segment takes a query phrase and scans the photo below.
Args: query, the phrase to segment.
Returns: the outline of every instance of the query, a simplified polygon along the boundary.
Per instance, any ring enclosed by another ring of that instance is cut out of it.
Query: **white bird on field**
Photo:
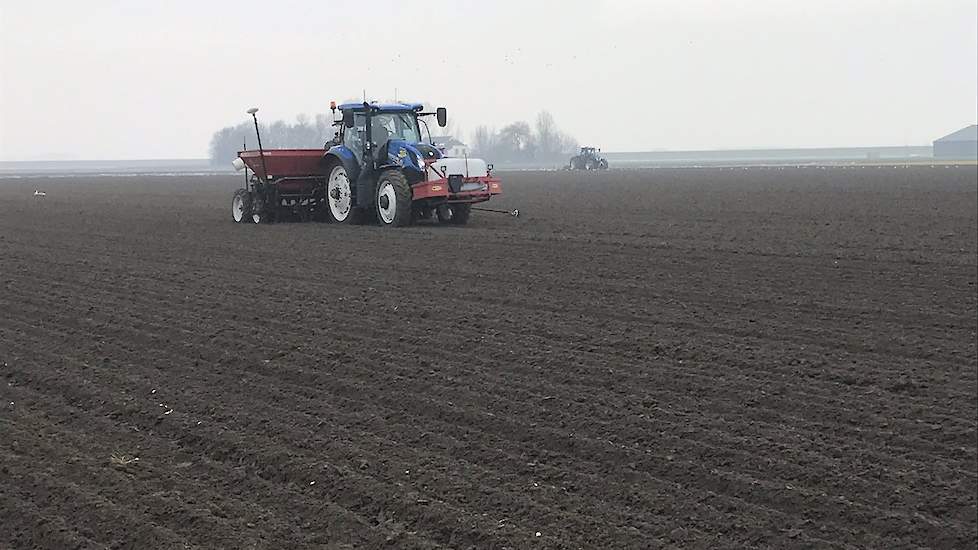
[[[37,189],[36,188],[33,194],[34,197],[42,197],[46,196],[46,192],[42,192]]]

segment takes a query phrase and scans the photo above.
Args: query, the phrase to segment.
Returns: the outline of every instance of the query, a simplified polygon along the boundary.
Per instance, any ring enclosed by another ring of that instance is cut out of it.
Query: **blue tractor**
[[[406,226],[420,219],[437,218],[439,222],[460,225],[467,223],[473,204],[486,201],[502,191],[501,182],[492,173],[492,166],[481,159],[447,157],[432,144],[429,130],[427,140],[422,139],[422,127],[427,130],[426,116],[434,115],[440,127],[446,125],[446,110],[442,108],[426,113],[420,103],[369,103],[340,104],[341,118],[334,123],[339,128],[334,138],[322,149],[263,150],[259,141],[259,151],[240,151],[236,167],[250,167],[254,173],[250,187],[237,192],[231,206],[234,221],[270,221],[292,212],[304,219],[316,217],[343,224],[376,220],[381,226]]]

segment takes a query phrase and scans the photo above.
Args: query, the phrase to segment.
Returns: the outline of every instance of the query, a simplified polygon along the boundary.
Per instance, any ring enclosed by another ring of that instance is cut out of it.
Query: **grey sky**
[[[326,111],[330,100],[359,97],[365,87],[370,98],[390,99],[396,86],[402,99],[421,98],[445,105],[468,139],[477,123],[499,127],[549,109],[560,126],[581,141],[617,151],[633,150],[925,144],[978,119],[978,0],[818,1],[624,0],[557,2],[514,1],[410,2],[401,1],[235,2],[72,2],[0,0],[0,160],[68,158],[87,159],[204,158],[213,131],[245,120],[245,109],[256,104],[265,120]]]

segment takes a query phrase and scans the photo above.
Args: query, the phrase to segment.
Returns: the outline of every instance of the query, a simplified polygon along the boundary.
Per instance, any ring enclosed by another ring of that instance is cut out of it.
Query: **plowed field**
[[[520,219],[476,211],[468,227],[417,226],[403,229],[315,224],[233,225],[229,197],[240,181],[232,177],[85,177],[0,179],[0,547],[21,548],[768,548],[974,548],[978,541],[978,390],[976,357],[978,250],[978,179],[975,167],[709,169],[503,174],[507,193],[493,205],[522,210]]]

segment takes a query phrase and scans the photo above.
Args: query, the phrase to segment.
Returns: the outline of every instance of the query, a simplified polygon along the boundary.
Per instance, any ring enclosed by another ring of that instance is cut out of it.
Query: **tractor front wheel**
[[[232,201],[232,218],[235,223],[246,223],[250,218],[252,211],[251,196],[247,189],[242,188],[235,191]]]
[[[383,172],[377,182],[376,211],[378,220],[382,226],[405,226],[410,224],[412,220],[412,193],[411,188],[403,174],[397,170],[388,170]]]

